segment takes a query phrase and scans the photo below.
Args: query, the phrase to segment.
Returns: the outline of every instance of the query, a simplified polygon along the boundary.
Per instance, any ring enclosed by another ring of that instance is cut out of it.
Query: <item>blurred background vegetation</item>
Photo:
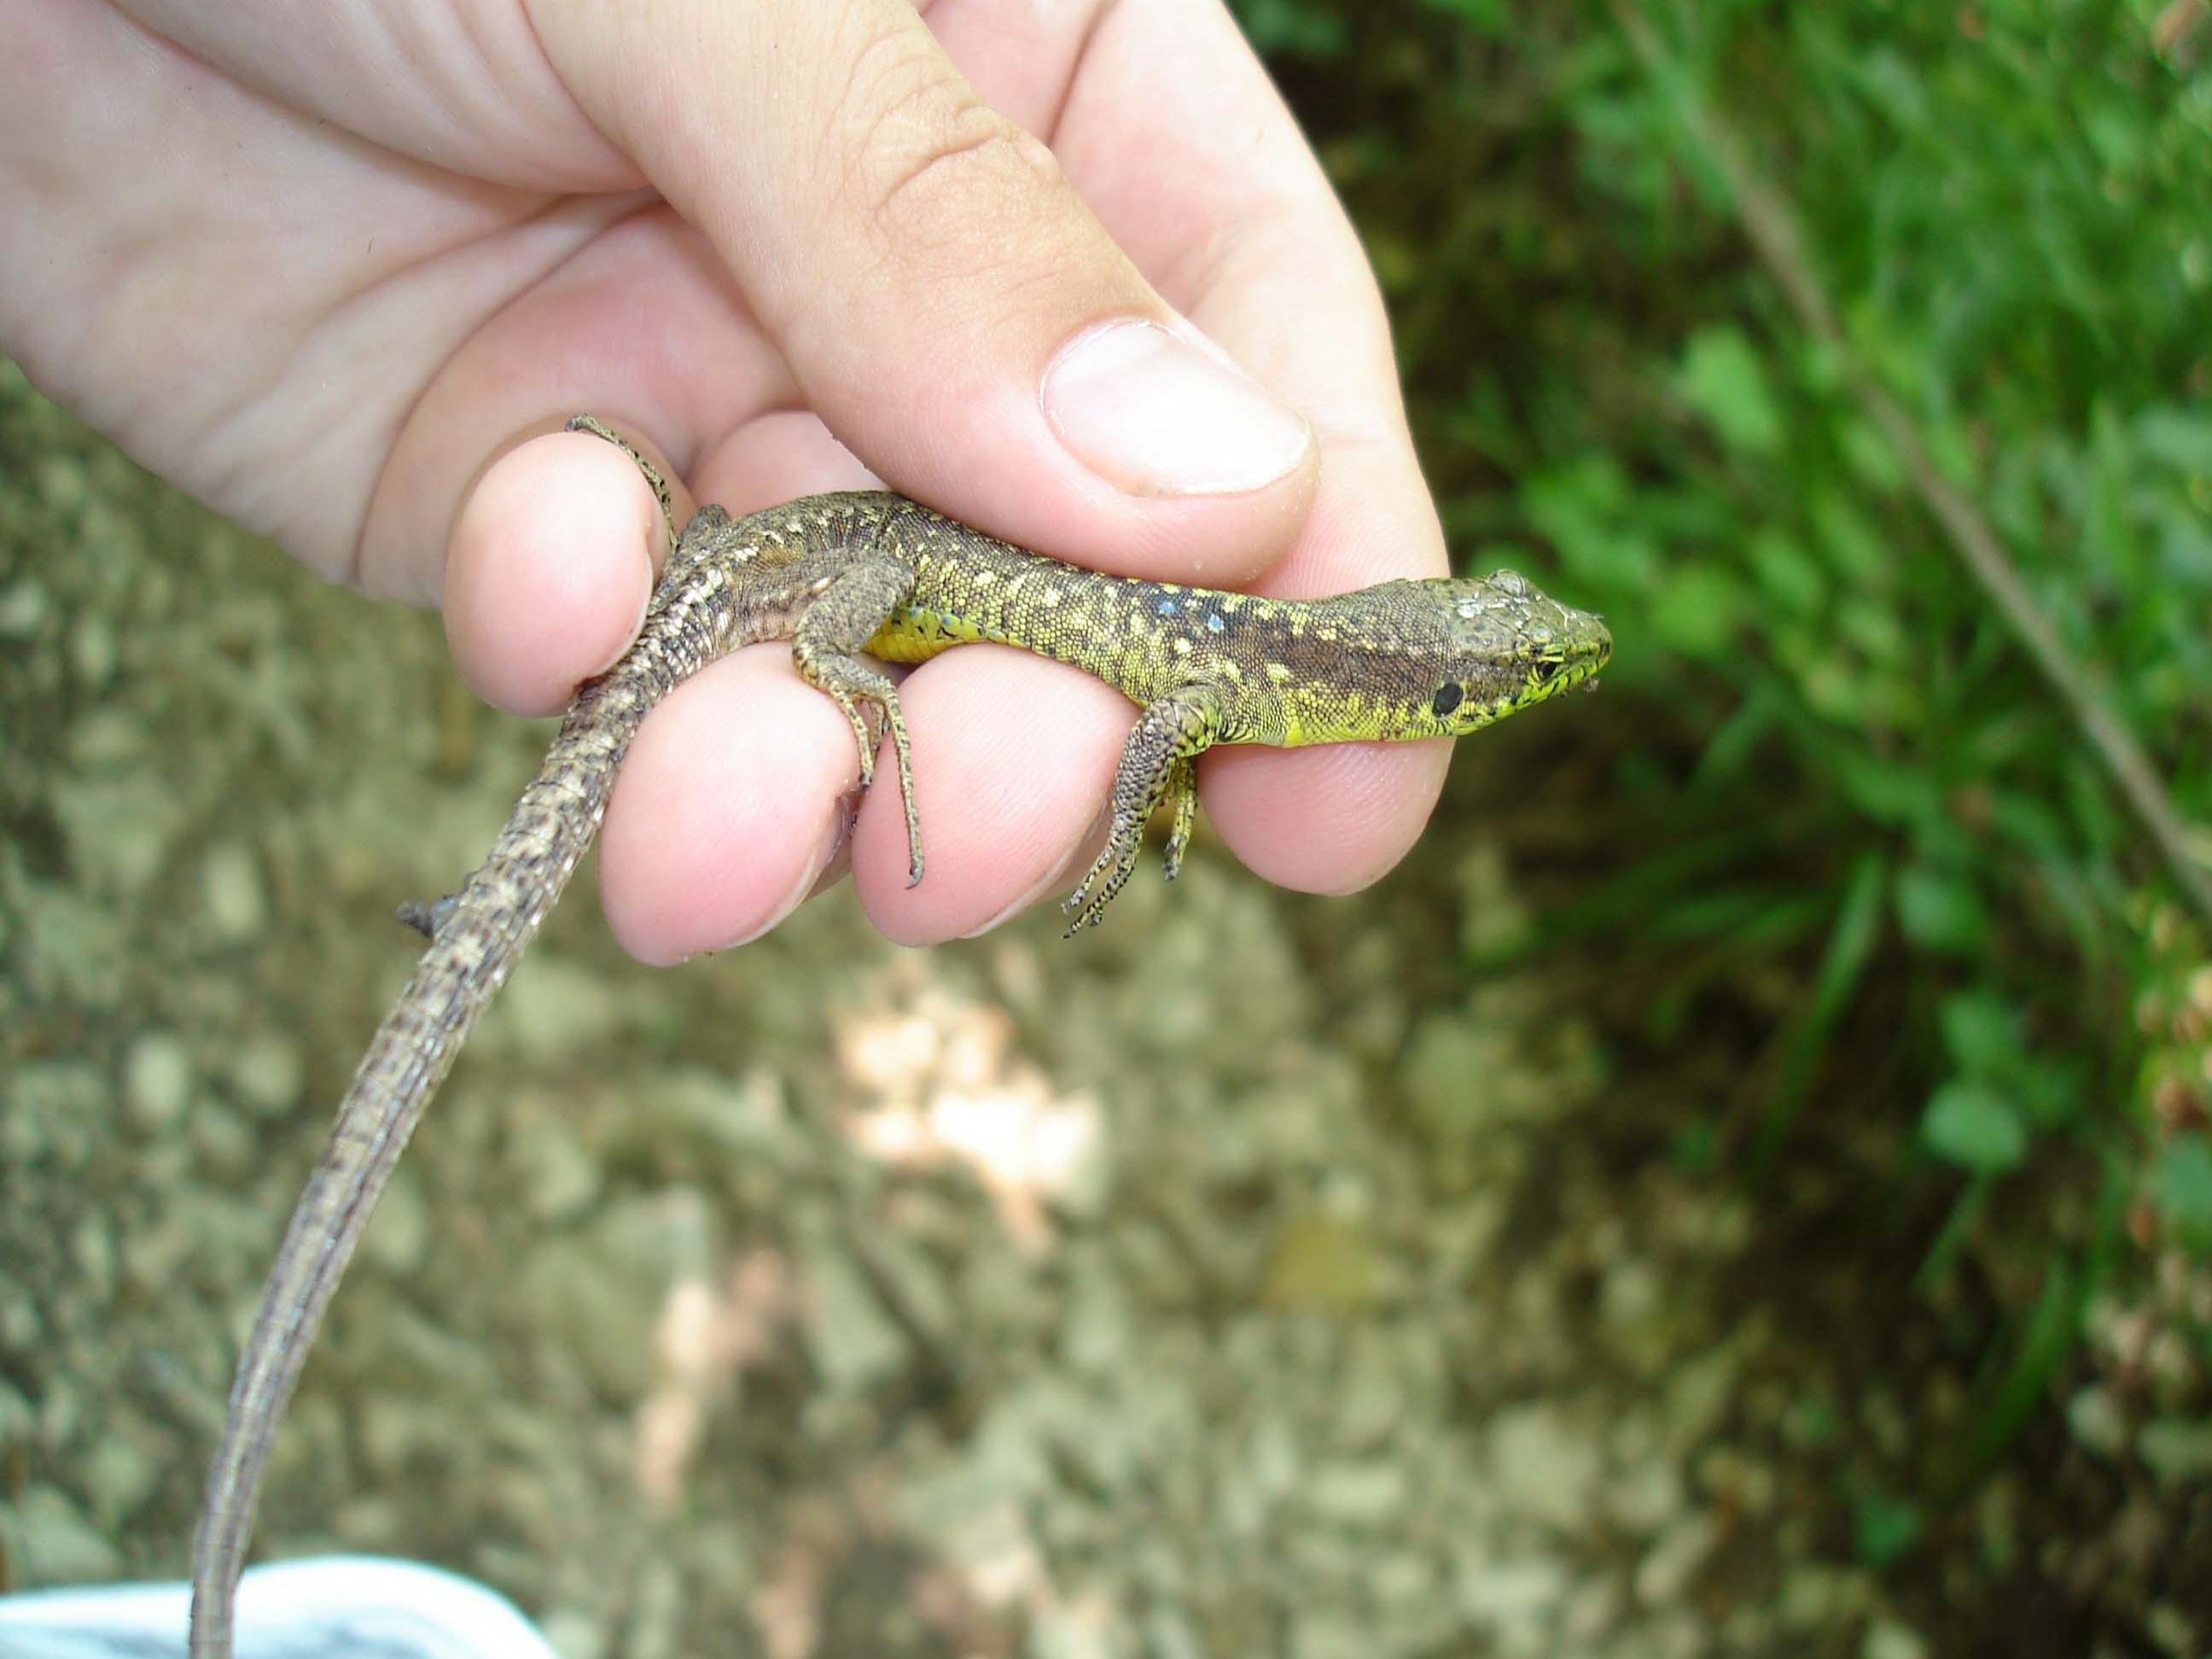
[[[1746,1288],[1883,1371],[1944,1372],[1961,1397],[1833,1494],[1863,1562],[1936,1577],[1947,1544],[2005,1581],[1966,1518],[1990,1470],[2009,1460],[2086,1535],[2144,1502],[2166,1510],[2160,1545],[2111,1576],[2142,1650],[2176,1650],[2141,1613],[2160,1595],[2212,1607],[2212,1422],[2206,1389],[2212,1235],[2212,975],[2203,894],[2212,838],[2212,9],[2194,0],[1649,3],[1241,0],[1238,11],[1322,152],[1389,291],[1413,422],[1462,569],[1518,565],[1613,620],[1620,649],[1571,762],[1524,729],[1462,765],[1455,810],[1510,831],[1515,859],[1554,900],[1523,929],[1470,946],[1470,975],[1542,952],[1579,980],[1602,1018],[1613,1087],[1686,1174],[1755,1194],[1763,1238]],[[2119,784],[2098,720],[2133,735],[2170,803],[2164,849]],[[2032,1620],[1989,1650],[2087,1651],[2087,1626]],[[2083,1444],[2153,1481],[2148,1498],[2070,1457]],[[1978,576],[1961,545],[1981,538],[2002,563]]]

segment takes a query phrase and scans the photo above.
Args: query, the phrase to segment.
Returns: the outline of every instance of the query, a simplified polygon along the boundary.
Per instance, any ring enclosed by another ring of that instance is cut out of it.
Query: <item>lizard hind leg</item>
[[[1146,829],[1158,808],[1173,796],[1176,816],[1169,842],[1167,868],[1170,878],[1178,872],[1194,824],[1195,798],[1192,782],[1192,761],[1214,741],[1219,732],[1219,702],[1212,688],[1200,684],[1184,687],[1149,704],[1126,740],[1114,785],[1107,845],[1062,908],[1074,918],[1066,931],[1066,938],[1100,921],[1105,908],[1124,886],[1137,865]]]
[[[1170,883],[1178,877],[1195,830],[1198,801],[1193,761],[1186,757],[1179,762],[1170,775],[1167,795],[1171,811],[1170,828],[1163,858],[1163,877]]]
[[[910,744],[896,686],[879,664],[860,654],[861,648],[906,596],[914,578],[911,566],[896,553],[886,550],[867,554],[841,572],[798,616],[792,635],[793,660],[803,681],[831,699],[845,714],[853,729],[859,756],[860,785],[864,792],[872,783],[877,747],[863,705],[879,710],[892,742],[909,853],[909,887],[921,880],[923,863],[914,787]]]

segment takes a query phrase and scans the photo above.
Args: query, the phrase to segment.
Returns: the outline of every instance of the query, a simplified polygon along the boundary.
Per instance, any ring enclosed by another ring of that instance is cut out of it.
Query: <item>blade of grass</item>
[[[1813,1075],[1838,1023],[1855,996],[1880,935],[1889,874],[1887,859],[1870,850],[1857,859],[1844,883],[1813,993],[1787,1038],[1781,1066],[1767,1106],[1753,1159],[1754,1170],[1764,1172],[1797,1121]]]

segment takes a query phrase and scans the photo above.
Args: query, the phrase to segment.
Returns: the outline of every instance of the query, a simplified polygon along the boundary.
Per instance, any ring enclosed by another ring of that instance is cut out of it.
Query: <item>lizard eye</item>
[[[1448,717],[1462,704],[1465,696],[1464,687],[1456,683],[1446,683],[1437,690],[1433,696],[1431,707],[1433,714],[1439,719]]]

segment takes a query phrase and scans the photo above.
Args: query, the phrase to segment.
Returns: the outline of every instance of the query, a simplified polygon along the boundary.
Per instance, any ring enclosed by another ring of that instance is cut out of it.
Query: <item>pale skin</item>
[[[325,11],[258,0],[0,0],[0,343],[41,386],[182,487],[364,592],[441,605],[455,662],[487,700],[520,714],[551,713],[630,638],[665,542],[657,507],[633,466],[607,444],[552,429],[578,410],[603,416],[668,463],[696,499],[743,512],[808,492],[883,482],[1000,537],[1117,573],[1305,597],[1445,571],[1443,544],[1407,435],[1376,285],[1309,149],[1215,0],[939,0],[919,15],[903,0],[368,4]],[[882,791],[845,832],[856,760],[845,720],[770,645],[740,653],[686,684],[647,720],[615,790],[600,844],[601,891],[613,931],[641,959],[664,963],[757,936],[850,860],[861,904],[888,936],[918,944],[978,932],[1079,873],[1131,713],[1118,693],[1080,672],[997,647],[950,652],[905,682],[928,878],[909,889],[899,802]],[[1340,893],[1377,879],[1419,835],[1443,779],[1444,747],[1422,744],[1211,752],[1199,774],[1209,822],[1244,864],[1286,887]]]

